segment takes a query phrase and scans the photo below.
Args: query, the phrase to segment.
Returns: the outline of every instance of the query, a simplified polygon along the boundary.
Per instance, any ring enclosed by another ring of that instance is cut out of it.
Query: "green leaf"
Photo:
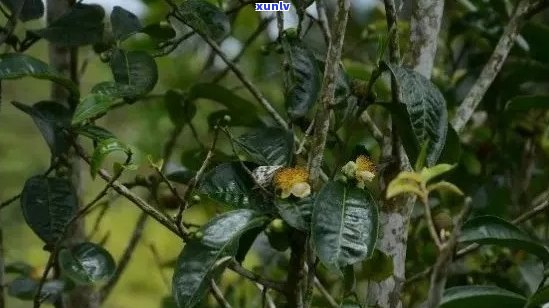
[[[161,42],[169,40],[176,37],[176,32],[171,26],[159,23],[155,23],[157,24],[151,24],[144,27],[141,31],[141,32],[146,34],[154,40],[158,42]]]
[[[201,83],[193,86],[190,90],[188,96],[189,101],[194,101],[198,99],[206,99],[214,101],[224,106],[227,110],[232,119],[241,121],[239,126],[255,126],[260,125],[261,121],[258,115],[260,114],[255,105],[249,101],[237,95],[233,92],[217,84],[205,83]],[[245,113],[246,117],[241,116]]]
[[[445,144],[448,125],[448,116],[444,97],[433,83],[421,75],[410,69],[397,66],[389,63],[385,63],[397,81],[398,87],[401,94],[401,99],[406,108],[407,113],[415,139],[415,148],[407,148],[406,151],[410,156],[410,161],[416,161],[421,146],[424,142],[429,141],[429,146],[427,152],[427,166],[432,166],[436,164],[439,159]]]
[[[549,303],[549,286],[547,286],[540,289],[528,299],[528,303],[527,307],[536,307],[541,306],[544,304]]]
[[[42,0],[23,0],[23,6],[18,16],[21,21],[26,22],[30,20],[41,18],[44,14],[45,8],[44,4]],[[0,2],[6,6],[12,13],[18,9],[17,5],[21,5],[22,0],[1,0]]]
[[[252,208],[256,206],[258,202],[255,192],[253,190],[254,182],[250,175],[243,168],[240,162],[232,162],[230,163],[224,163],[217,166],[204,175],[202,180],[198,188],[199,192],[208,196],[209,198],[233,208]]]
[[[95,149],[91,158],[90,165],[90,170],[92,178],[95,178],[103,162],[108,155],[115,152],[123,152],[127,154],[125,155],[130,155],[131,151],[129,147],[125,144],[121,142],[117,139],[109,138],[110,139],[105,139],[100,142]]]
[[[48,27],[31,32],[55,44],[67,46],[79,46],[97,43],[102,41],[104,28],[103,20],[105,15],[103,8],[98,5],[92,5],[77,3],[66,13],[51,23]]]
[[[88,242],[84,242],[68,249],[62,249],[59,253],[58,262],[63,274],[77,284],[84,285],[93,284],[107,280],[114,274],[116,266],[113,258],[107,250],[96,244]]]
[[[82,123],[86,121],[95,119],[104,114],[112,107],[114,103],[114,99],[110,96],[105,95],[101,94],[90,94],[82,99],[80,103],[77,105],[73,115],[72,124],[74,125]]]
[[[420,176],[423,182],[426,183],[450,171],[454,168],[455,168],[455,165],[443,164],[439,164],[428,168],[424,167],[420,172]]]
[[[115,6],[112,12],[110,17],[113,34],[116,40],[122,41],[126,39],[132,35],[141,31],[143,27],[142,27],[141,23],[136,15],[130,12],[119,6]]]
[[[44,62],[35,58],[22,54],[8,53],[0,55],[0,80],[20,79],[26,77],[33,77],[33,78],[50,80],[63,86],[69,91],[72,97],[77,98],[79,97],[79,93],[78,86],[69,79],[54,70]]]
[[[288,165],[290,162],[292,157],[294,145],[294,138],[292,132],[282,128],[276,127],[264,127],[262,128],[256,128],[247,132],[235,139],[235,143],[242,149],[249,154],[253,161],[261,165]]]
[[[321,81],[321,74],[316,60],[313,54],[302,41],[290,35],[284,35],[282,38],[282,47],[284,52],[284,56],[287,61],[288,66],[284,71],[284,75],[286,87],[285,98],[286,106],[289,116],[293,119],[304,117],[316,102],[319,96]]]
[[[511,112],[523,111],[527,111],[533,109],[549,109],[549,95],[526,95],[524,96],[517,96],[508,101],[506,105],[506,111]]]
[[[372,257],[364,261],[363,263],[361,276],[375,282],[380,282],[390,277],[393,273],[394,267],[392,258],[381,251],[377,249],[373,253]]]
[[[468,243],[473,242],[481,244],[496,245],[523,250],[537,256],[546,264],[549,260],[549,251],[542,245],[535,241],[528,235],[513,224],[495,216],[479,216],[467,221],[464,225],[459,240],[462,243]]]
[[[10,282],[8,287],[7,292],[10,296],[23,300],[29,301],[34,299],[35,294],[38,290],[39,282],[33,279],[26,277],[19,277]],[[54,302],[61,294],[65,287],[65,282],[58,280],[50,280],[45,282],[42,288],[41,292],[41,296],[45,298],[50,302]]]
[[[189,123],[196,114],[196,106],[186,99],[184,95],[176,91],[170,90],[165,93],[164,100],[170,119],[175,126],[180,126],[186,123]]]
[[[21,275],[28,276],[33,272],[34,268],[34,267],[24,262],[20,261],[17,261],[12,263],[6,264],[5,269],[5,273],[10,274],[17,274]]]
[[[65,107],[59,103],[47,101],[43,101],[35,104],[31,107],[17,102],[12,103],[14,106],[32,117],[33,121],[40,131],[49,147],[53,157],[56,157],[66,153],[70,146],[67,142],[66,137],[62,130],[70,126],[70,111]]]
[[[21,204],[22,212],[26,222],[36,235],[40,238],[47,244],[54,244],[64,232],[65,227],[69,221],[76,213],[78,206],[78,199],[71,184],[67,179],[61,178],[49,178],[42,176],[34,176],[27,180],[24,186],[21,196]]]
[[[128,87],[133,93],[132,97],[139,97],[151,91],[158,81],[158,72],[155,60],[150,55],[143,51],[125,51],[120,49],[116,49],[112,53],[110,62],[110,66],[115,80],[117,84]]]
[[[456,308],[471,307],[494,308],[506,307],[507,308],[518,308],[523,307],[526,302],[526,299],[520,295],[496,286],[482,285],[472,285],[468,286],[462,286],[452,287],[445,290],[441,303],[441,308]]]
[[[182,18],[185,23],[199,33],[209,37],[216,41],[220,41],[230,34],[230,21],[223,11],[218,7],[204,0],[188,0],[180,4],[176,12]]]
[[[101,141],[105,139],[107,139],[116,138],[114,134],[104,128],[90,124],[82,126],[80,126],[74,129],[74,133],[85,136],[95,141]]]
[[[200,239],[191,241],[187,243],[178,259],[173,277],[172,289],[175,300],[179,307],[193,307],[197,305],[208,292],[211,279],[215,279],[222,271],[222,263],[230,258],[235,256],[238,250],[239,241],[242,235],[247,231],[265,225],[268,220],[267,217],[262,215],[255,211],[248,209],[241,209],[225,213],[213,219],[200,230],[203,235]]]
[[[310,230],[311,212],[312,212],[314,200],[313,197],[310,196],[305,198],[299,199],[293,199],[289,198],[283,199],[277,199],[275,204],[282,219],[289,225],[299,230],[307,232]]]
[[[311,227],[313,244],[321,262],[330,269],[339,272],[342,267],[353,264],[371,256],[374,250],[378,231],[378,212],[376,203],[368,191],[354,187],[346,187],[342,182],[328,182],[321,190],[315,198],[312,215]]]

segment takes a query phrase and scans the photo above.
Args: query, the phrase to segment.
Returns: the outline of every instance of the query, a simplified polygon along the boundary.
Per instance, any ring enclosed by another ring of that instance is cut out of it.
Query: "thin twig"
[[[272,281],[262,277],[260,275],[253,272],[243,267],[237,262],[234,259],[228,266],[228,268],[242,276],[252,281],[260,284],[270,289],[274,290],[283,294],[285,293],[285,287],[284,283]]]
[[[521,0],[518,4],[514,12],[496,46],[490,58],[484,67],[477,80],[470,90],[457,110],[456,117],[450,122],[457,133],[461,132],[482,100],[486,92],[492,84],[502,67],[509,53],[514,45],[516,39],[523,25],[532,14],[548,6],[549,0]]]
[[[169,230],[175,234],[183,238],[187,238],[187,234],[182,235],[179,229],[173,220],[163,214],[156,209],[119,182],[114,180],[110,185],[118,193],[123,196],[130,201],[157,221]],[[73,144],[77,154],[87,163],[90,164],[90,159],[87,155],[84,150],[81,146],[77,144]],[[110,182],[112,179],[111,175],[104,169],[100,169],[98,172],[99,176],[105,181]]]
[[[332,37],[326,12],[326,7],[325,0],[316,0],[316,5],[319,23],[320,23],[325,42],[327,47],[332,40]]]
[[[447,278],[449,265],[452,261],[452,259],[462,226],[471,209],[471,199],[466,197],[465,204],[458,217],[451,235],[448,241],[444,244],[438,256],[432,271],[428,296],[425,307],[428,308],[434,308],[439,307],[441,301]]]
[[[422,199],[422,203],[424,206],[424,212],[425,218],[431,237],[435,243],[435,244],[439,250],[440,251],[443,247],[443,245],[439,236],[436,230],[432,216],[431,210],[427,196],[424,197],[426,198],[420,198]]]
[[[315,287],[319,290],[322,295],[328,302],[331,306],[331,307],[335,308],[340,307],[335,300],[327,290],[322,284],[316,275],[315,275],[314,279],[314,283]]]
[[[183,228],[182,220],[183,222],[183,214],[185,210],[188,206],[188,202],[190,195],[193,191],[200,180],[203,174],[211,162],[212,158],[213,158],[221,127],[218,126],[215,131],[212,143],[210,148],[201,166],[194,176],[189,182],[185,191],[184,196],[184,202],[180,206],[177,214],[175,218],[175,222],[179,229]]]
[[[225,53],[217,43],[206,35],[201,35],[203,39],[216,53],[243,84],[249,91],[259,102],[278,124],[285,128],[288,128],[288,124],[286,122],[282,117],[271,104],[263,95],[256,85],[251,82],[248,78],[233,61],[231,61]],[[181,22],[185,22],[183,17],[175,15]]]
[[[213,279],[210,282],[210,286],[211,292],[214,297],[217,301],[220,306],[224,308],[230,308],[232,307],[229,302],[225,299],[223,294]]]

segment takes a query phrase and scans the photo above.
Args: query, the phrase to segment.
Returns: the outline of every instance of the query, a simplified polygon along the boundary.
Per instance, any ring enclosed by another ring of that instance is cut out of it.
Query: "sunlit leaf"
[[[217,6],[205,0],[187,0],[178,6],[177,13],[182,18],[184,22],[196,31],[213,39],[219,41],[226,37],[230,31],[230,23],[228,18],[222,10]]]
[[[240,238],[246,231],[260,227],[268,222],[268,218],[250,209],[241,209],[225,213],[213,219],[200,230],[202,237],[186,244],[178,259],[173,277],[172,288],[174,297],[178,307],[194,307],[202,300],[209,290],[210,280],[216,278],[222,272],[224,263],[236,255]]]
[[[113,34],[116,39],[121,41],[126,39],[137,32],[141,31],[142,27],[141,23],[136,15],[131,12],[126,10],[119,6],[115,6],[112,12],[110,17]]]

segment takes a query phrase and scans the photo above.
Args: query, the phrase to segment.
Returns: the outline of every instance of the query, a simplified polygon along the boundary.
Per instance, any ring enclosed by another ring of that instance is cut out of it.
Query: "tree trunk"
[[[369,281],[367,293],[367,300],[369,304],[379,307],[403,307],[400,296],[405,279],[405,266],[409,220],[416,198],[400,198],[394,202],[385,202],[380,215],[381,237],[378,241],[377,248],[391,258],[393,263],[393,274],[386,280],[379,282]],[[415,71],[430,79],[435,56],[444,4],[444,0],[415,0],[414,5],[411,26],[410,62]],[[394,2],[385,0],[389,30],[397,21],[398,13]],[[399,152],[401,170],[407,169],[410,165],[405,154],[401,151],[393,151],[393,155]],[[390,49],[392,62],[398,62],[398,42],[394,41]],[[398,94],[393,89],[393,100],[397,99]],[[394,146],[401,147],[400,142]],[[396,86],[393,81],[392,88]]]
[[[77,67],[78,63],[77,56],[78,52],[77,48],[69,48],[49,43],[49,55],[50,65],[60,73],[70,78],[76,83],[78,83]],[[99,302],[97,294],[94,292],[92,287],[78,286],[64,299],[64,307],[69,308],[99,308]],[[67,160],[67,166],[70,171],[69,175],[80,201],[83,195],[81,179],[81,169],[77,155],[69,153]],[[75,0],[47,0],[47,22],[50,24],[66,12],[74,4]],[[80,219],[72,227],[66,240],[66,245],[73,245],[85,241],[85,227],[84,220]],[[69,94],[65,88],[54,83],[51,88],[51,100],[65,104],[74,111],[74,102],[68,102]]]

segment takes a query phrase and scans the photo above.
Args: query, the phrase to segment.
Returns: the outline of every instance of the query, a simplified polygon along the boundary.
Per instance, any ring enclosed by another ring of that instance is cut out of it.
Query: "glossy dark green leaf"
[[[162,42],[165,41],[175,38],[176,34],[176,32],[170,25],[166,24],[157,23],[155,24],[151,24],[144,27],[141,31],[141,32],[146,34],[154,40],[158,42]]]
[[[71,184],[67,179],[61,178],[47,178],[43,176],[34,176],[27,180],[24,186],[21,196],[21,204],[22,212],[26,222],[33,231],[37,235],[47,244],[53,244],[63,235],[64,229],[69,220],[74,216],[78,207],[78,199]]]
[[[40,60],[24,54],[7,53],[0,55],[0,80],[20,79],[26,77],[33,77],[33,78],[50,80],[63,86],[70,92],[72,97],[78,97],[79,93],[78,86],[69,79],[54,70],[47,64]]]
[[[377,205],[370,193],[366,190],[346,186],[340,182],[328,182],[321,190],[315,198],[312,215],[311,225],[313,245],[321,262],[330,269],[340,273],[341,268],[358,262],[372,255],[374,250],[378,232],[378,214]]]
[[[421,145],[428,141],[429,145],[427,151],[426,165],[429,167],[435,165],[439,159],[445,143],[446,139],[448,124],[448,117],[445,99],[438,89],[432,82],[413,70],[385,63],[397,81],[398,87],[401,94],[401,99],[406,108],[407,113],[415,139],[415,147],[411,148],[404,143],[407,152],[410,157],[411,161],[415,161]]]
[[[108,251],[100,246],[93,243],[85,242],[68,249],[63,249],[59,252],[58,261],[63,274],[77,284],[88,285],[108,280],[114,273],[116,268],[115,261]]]
[[[90,165],[90,170],[92,178],[95,178],[103,162],[108,155],[115,152],[122,152],[127,154],[128,156],[131,151],[127,145],[122,143],[118,139],[108,138],[110,139],[105,139],[100,142],[96,147],[91,158]]]
[[[226,37],[230,32],[230,23],[228,18],[224,12],[217,6],[205,0],[187,0],[178,6],[177,14],[182,18],[185,23],[196,31],[217,41],[220,41]]]
[[[285,222],[292,227],[302,231],[309,232],[310,228],[311,215],[314,201],[313,197],[310,196],[308,197],[296,200],[287,198],[288,199],[277,199],[275,204],[277,208],[280,215]]]
[[[471,285],[469,286],[464,286],[452,287],[444,291],[444,294],[441,303],[441,308],[455,308],[472,307],[495,308],[505,307],[508,308],[518,308],[523,307],[527,300],[523,296],[495,286],[483,285]]]
[[[193,86],[190,90],[188,96],[189,101],[194,101],[198,99],[206,99],[214,101],[224,106],[227,110],[227,114],[236,121],[242,121],[240,126],[255,126],[260,124],[259,112],[253,103],[237,95],[233,92],[217,84],[205,83],[201,83]],[[242,114],[246,114],[246,117],[242,117]]]
[[[266,227],[262,225],[256,228],[250,229],[244,232],[241,236],[239,240],[237,252],[235,255],[235,260],[241,264],[245,259],[252,246],[259,235]]]
[[[70,126],[70,118],[71,114],[69,110],[59,103],[47,101],[43,101],[35,104],[31,107],[17,102],[13,102],[13,105],[22,111],[31,116],[36,126],[37,126],[49,147],[51,152],[54,157],[64,154],[70,148],[65,135],[62,130]]]
[[[240,162],[233,162],[229,163],[224,163],[217,166],[204,175],[198,189],[199,192],[208,196],[209,198],[233,208],[252,208],[256,203],[253,190],[254,182],[250,175],[244,170]]]
[[[317,61],[313,54],[301,40],[290,35],[284,35],[282,38],[282,45],[286,61],[288,66],[284,71],[284,75],[286,88],[285,95],[286,106],[289,116],[293,119],[304,117],[313,106],[317,100],[319,96],[321,81],[321,73],[319,69]]]
[[[256,128],[243,134],[235,139],[235,143],[251,157],[253,161],[261,165],[288,165],[290,162],[292,157],[294,146],[294,138],[292,132],[282,128],[274,127],[265,127],[261,128]]]
[[[119,6],[115,6],[112,12],[110,17],[113,34],[116,39],[122,41],[126,39],[132,35],[142,30],[143,28],[139,19],[136,15],[131,12],[126,10]]]
[[[126,51],[119,49],[113,51],[111,56],[110,65],[116,83],[120,85],[129,87],[134,92],[132,97],[137,97],[145,94],[151,91],[158,81],[158,72],[156,63],[153,57],[143,51]]]
[[[8,287],[7,292],[10,296],[23,300],[29,301],[34,299],[35,294],[38,290],[39,282],[33,279],[26,277],[19,277],[10,282]],[[50,280],[45,282],[42,288],[41,292],[42,296],[47,297],[48,301],[52,302],[61,295],[65,287],[65,283],[60,280]]]
[[[534,109],[540,109],[545,110],[549,109],[549,95],[528,95],[524,96],[518,96],[513,98],[507,102],[506,109],[509,112],[526,111]]]
[[[114,104],[114,99],[110,96],[105,95],[101,94],[91,94],[81,99],[83,100],[76,106],[73,117],[72,122],[73,125],[82,123],[86,121],[95,119],[100,116],[104,115]]]
[[[473,242],[481,244],[496,245],[519,249],[526,251],[535,255],[541,259],[546,264],[549,260],[549,251],[541,244],[535,241],[528,235],[513,224],[495,216],[479,216],[467,221],[463,226],[461,234],[458,242],[467,243]]]
[[[82,135],[96,141],[101,141],[105,139],[107,139],[116,138],[114,134],[104,128],[95,125],[89,124],[88,125],[80,126],[74,129],[74,132],[80,135]]]
[[[248,209],[241,209],[225,213],[213,219],[201,229],[202,237],[186,244],[178,259],[173,277],[172,289],[174,297],[178,307],[195,307],[203,298],[208,292],[211,279],[215,279],[222,272],[224,261],[227,261],[237,253],[239,241],[241,237],[246,231],[257,228],[264,225],[268,220],[266,217],[255,211]]]
[[[26,22],[30,20],[41,18],[44,14],[45,8],[44,4],[42,0],[23,0],[23,6],[18,16],[21,21]],[[12,13],[17,9],[18,9],[17,5],[21,5],[22,0],[1,0],[0,2],[6,6]]]
[[[179,126],[190,122],[196,113],[196,106],[186,99],[184,95],[176,91],[168,90],[164,96],[164,100],[170,119],[174,125]]]
[[[105,15],[104,9],[100,6],[95,4],[91,5],[79,3],[73,6],[69,11],[60,17],[45,28],[32,31],[35,34],[53,43],[66,46],[79,46],[97,43],[102,41],[104,28],[103,20]]]

